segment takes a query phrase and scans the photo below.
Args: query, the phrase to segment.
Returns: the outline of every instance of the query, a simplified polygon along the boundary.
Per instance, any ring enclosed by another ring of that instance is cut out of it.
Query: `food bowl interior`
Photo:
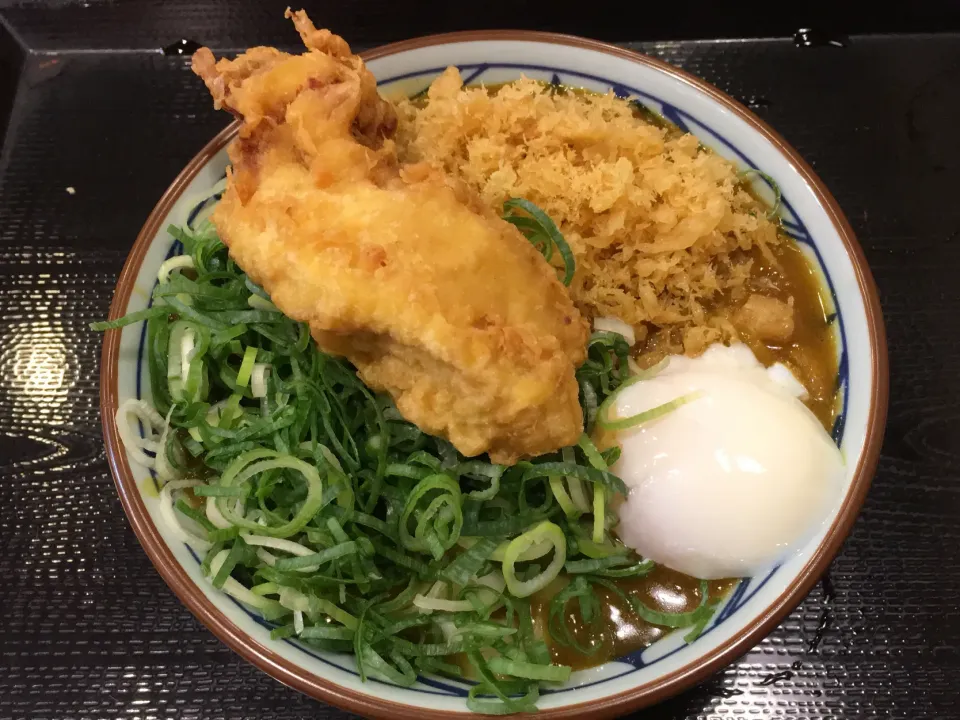
[[[368,62],[387,98],[421,93],[449,64],[458,66],[466,84],[496,84],[525,76],[541,80],[634,98],[744,169],[755,168],[775,179],[782,192],[781,212],[784,230],[795,239],[821,277],[839,353],[838,398],[842,405],[833,432],[847,463],[846,481],[835,509],[805,545],[779,565],[739,584],[698,639],[688,645],[677,631],[646,649],[597,668],[575,672],[566,686],[546,690],[538,706],[549,713],[584,703],[613,712],[637,701],[652,702],[703,676],[744,651],[799,601],[836,551],[854,517],[872,470],[862,468],[866,446],[877,432],[877,319],[863,294],[863,269],[855,262],[843,216],[792,151],[713,90],[659,64],[577,41],[525,40],[469,37],[422,45],[407,43],[373,52]],[[467,713],[463,700],[470,686],[444,678],[424,677],[412,688],[399,688],[372,678],[361,684],[352,657],[314,650],[289,640],[270,641],[270,626],[254,612],[214,589],[199,571],[200,557],[170,533],[160,518],[155,484],[148,472],[121,457],[113,459],[126,505],[139,505],[145,521],[152,522],[175,566],[160,570],[190,606],[236,649],[284,681],[349,706],[359,695],[376,696],[372,706],[353,705],[358,711],[389,716]],[[185,222],[223,176],[228,162],[223,142],[193,166],[193,176],[159,208],[132,258],[136,280],[119,314],[147,308],[159,265],[179,249],[164,228]],[[144,358],[145,328],[135,325],[122,329],[116,367],[116,399],[149,398],[149,382]],[[773,188],[759,174],[754,182],[758,194],[773,201]]]

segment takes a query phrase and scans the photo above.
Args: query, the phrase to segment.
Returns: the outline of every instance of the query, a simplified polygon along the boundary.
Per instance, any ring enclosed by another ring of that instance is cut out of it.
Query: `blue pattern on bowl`
[[[554,84],[577,85],[571,78],[604,84],[619,97],[643,98],[650,108],[681,129],[699,136],[695,129],[702,128],[739,159],[744,169],[760,169],[747,156],[724,137],[688,113],[646,92],[596,76],[556,67],[522,64],[483,63],[460,65],[464,84],[479,81],[489,69],[519,70],[526,73],[534,73]],[[814,240],[788,200],[785,196],[781,203],[781,219],[785,231],[799,243],[810,249],[826,282],[834,309],[830,319],[838,325],[840,353],[836,386],[841,403],[831,434],[838,446],[842,443],[848,395],[848,366],[844,325],[833,283]],[[740,582],[731,593],[724,606],[703,631],[701,637],[710,633],[752,599],[778,572],[779,565],[762,578],[749,578]],[[617,659],[632,667],[619,674],[565,688],[541,690],[545,694],[563,693],[611,681],[659,662],[681,651],[687,644],[678,647],[646,662],[642,656],[651,648],[646,648]],[[464,683],[420,676],[420,685],[409,690],[437,695],[466,697],[468,685]],[[283,639],[285,643],[325,664],[357,675],[351,655],[343,655],[344,664],[333,662],[330,658],[290,639]],[[424,93],[431,81],[446,68],[439,67],[396,76],[379,82],[381,88],[397,82],[423,77],[426,85],[416,95]],[[146,329],[145,323],[140,336],[137,360],[136,397],[141,399],[143,376],[146,371],[144,356]],[[230,596],[224,596],[261,626],[268,629],[274,626]],[[192,223],[200,212],[212,199],[208,198],[193,208],[188,216],[188,224]],[[167,259],[182,252],[182,245],[174,240],[166,254]],[[191,548],[186,546],[199,566],[201,560]],[[374,677],[370,682],[383,683]],[[152,296],[147,306],[152,305]]]

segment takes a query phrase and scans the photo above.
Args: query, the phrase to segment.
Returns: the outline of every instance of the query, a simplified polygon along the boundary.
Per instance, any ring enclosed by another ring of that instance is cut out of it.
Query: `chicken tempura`
[[[574,370],[584,359],[588,327],[549,264],[517,229],[486,209],[471,192],[425,166],[399,164],[392,138],[397,123],[393,106],[377,94],[375,79],[342,38],[314,27],[304,12],[289,12],[309,52],[294,56],[271,48],[253,48],[233,61],[216,61],[207,47],[194,54],[193,67],[209,88],[217,108],[225,108],[243,120],[237,139],[231,144],[227,189],[212,218],[232,257],[290,318],[307,323],[321,350],[349,358],[368,387],[390,393],[402,415],[428,433],[446,437],[466,456],[488,452],[493,461],[507,464],[575,443],[583,427]]]

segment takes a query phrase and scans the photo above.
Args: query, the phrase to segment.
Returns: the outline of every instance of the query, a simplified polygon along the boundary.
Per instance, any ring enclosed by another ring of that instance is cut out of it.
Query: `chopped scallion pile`
[[[578,599],[586,620],[597,614],[594,587],[616,588],[616,578],[643,577],[653,566],[621,545],[610,532],[615,516],[609,504],[626,489],[609,468],[619,451],[599,451],[588,438],[596,423],[607,426],[605,401],[628,379],[627,343],[616,333],[598,332],[590,338],[587,361],[578,371],[586,433],[577,446],[508,467],[460,455],[447,441],[426,434],[402,418],[389,398],[365,388],[349,363],[318,350],[306,325],[287,319],[231,259],[208,221],[195,228],[169,228],[185,251],[162,265],[150,308],[92,328],[105,331],[146,320],[151,403],[131,399],[117,412],[123,440],[135,458],[158,472],[163,516],[178,536],[204,555],[202,568],[213,584],[276,624],[272,634],[324,650],[353,652],[362,677],[374,676],[410,686],[420,672],[475,680],[467,706],[482,713],[534,711],[541,682],[566,682],[572,668],[552,663],[543,628],[536,629],[531,616],[531,598],[560,578],[573,578],[553,598],[547,624],[554,643],[574,643],[563,618],[567,601]],[[569,285],[574,273],[573,255],[554,224],[531,202],[510,199],[506,216],[549,258],[555,249],[563,259],[563,281]],[[637,604],[639,617],[663,626],[703,628],[710,605],[704,592],[701,608],[675,617]],[[144,438],[134,433],[134,419],[148,429]]]

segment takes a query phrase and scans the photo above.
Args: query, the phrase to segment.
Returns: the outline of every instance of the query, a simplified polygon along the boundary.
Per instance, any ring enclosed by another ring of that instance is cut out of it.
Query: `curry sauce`
[[[775,254],[779,267],[772,267],[761,257],[755,257],[754,278],[765,278],[763,293],[784,301],[793,300],[794,331],[788,341],[782,344],[767,343],[744,333],[741,338],[765,366],[780,362],[787,366],[810,393],[805,403],[830,433],[838,410],[836,381],[838,368],[838,354],[833,322],[836,316],[827,310],[828,305],[824,299],[821,281],[800,248],[791,239],[777,247]]]
[[[577,669],[590,668],[643,649],[670,633],[671,629],[651,624],[641,620],[623,598],[603,587],[594,587],[600,605],[600,614],[591,622],[584,622],[576,601],[569,602],[564,612],[564,617],[572,637],[577,644],[590,649],[588,653],[554,642],[550,636],[548,626],[551,597],[565,584],[560,582],[533,596],[531,604],[531,613],[536,627],[547,641],[553,662]],[[621,579],[616,581],[616,586],[625,594],[654,610],[667,613],[680,613],[693,611],[701,602],[701,581],[661,566],[657,566],[643,578]],[[711,601],[725,596],[739,582],[735,579],[712,580],[708,584]]]

